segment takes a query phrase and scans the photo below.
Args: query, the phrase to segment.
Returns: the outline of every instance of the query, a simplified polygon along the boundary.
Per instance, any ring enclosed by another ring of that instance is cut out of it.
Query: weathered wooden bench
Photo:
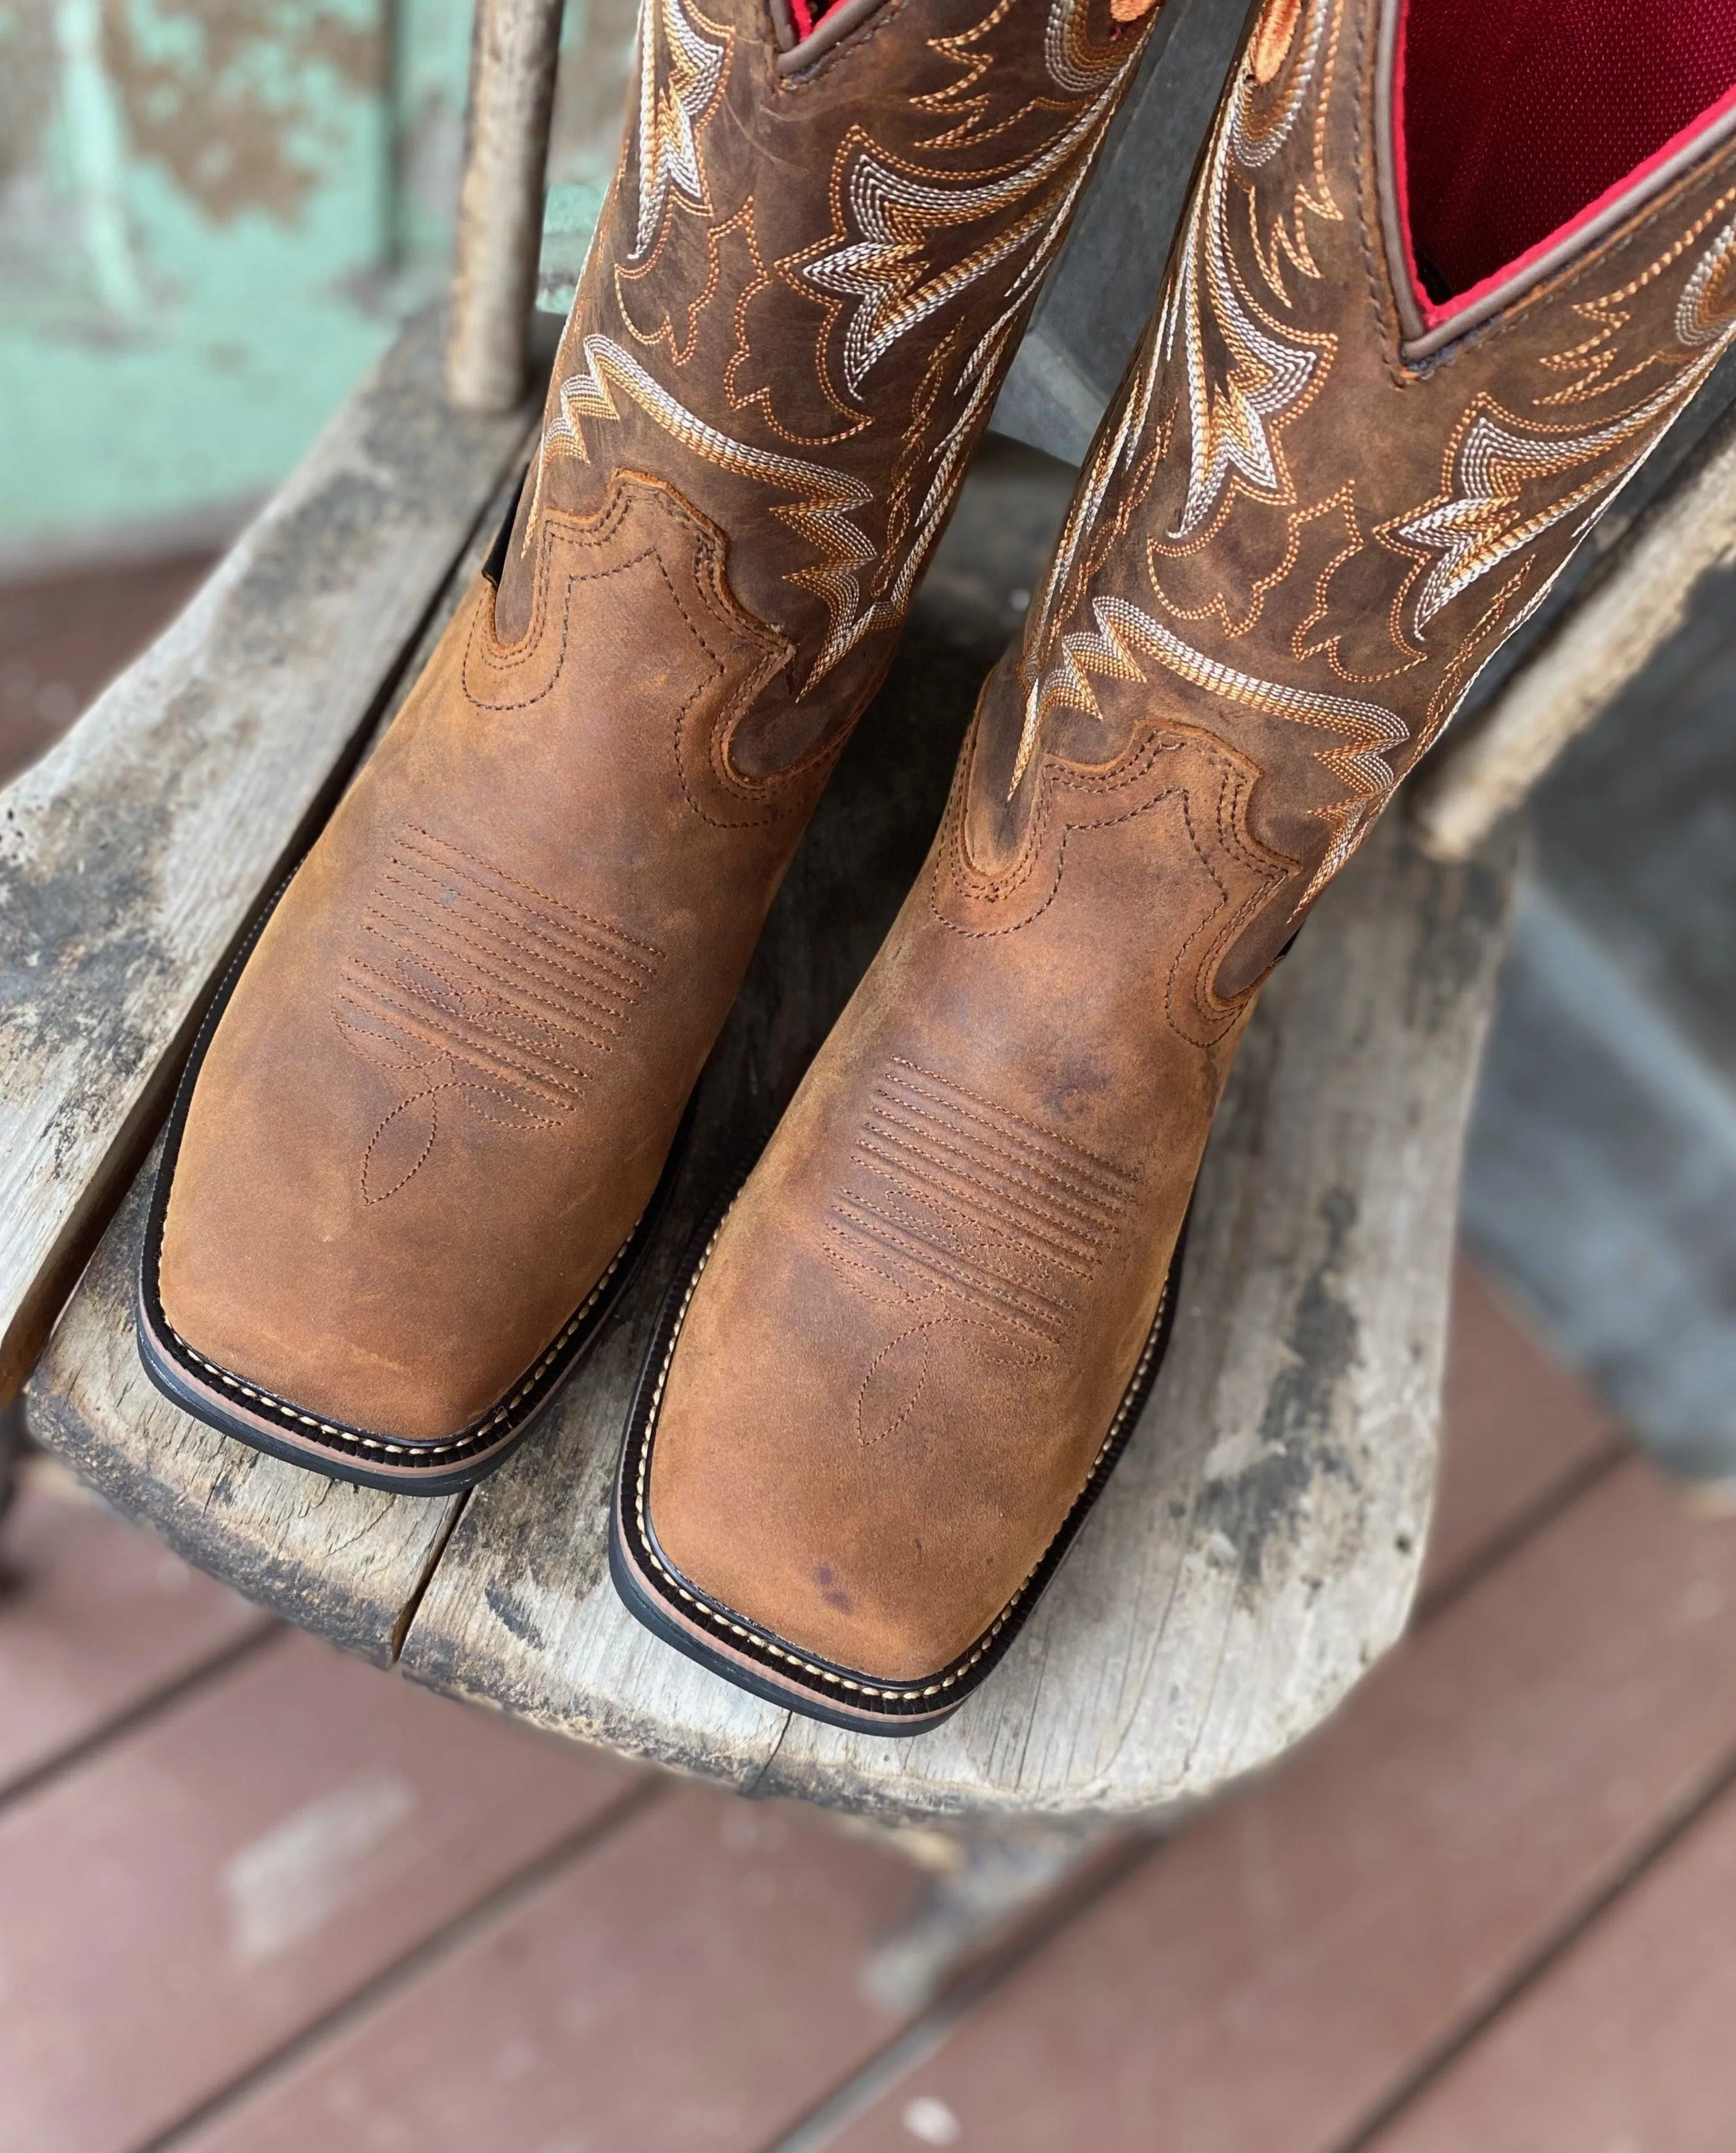
[[[558,0],[483,0],[456,283],[447,328],[415,322],[179,620],[43,761],[0,795],[0,1400],[26,1378],[35,1433],[123,1511],[283,1616],[437,1689],[751,1791],[785,1793],[892,1819],[1151,1817],[1199,1800],[1299,1741],[1403,1631],[1428,1526],[1461,1144],[1520,848],[1509,813],[1552,753],[1671,632],[1687,582],[1736,551],[1736,437],[1728,421],[1653,464],[1650,507],[1627,506],[1408,814],[1394,813],[1329,894],[1262,1002],[1211,1141],[1170,1357],[1107,1493],[1005,1667],[943,1728],[904,1743],[854,1737],[794,1718],[725,1686],[653,1639],[615,1601],[603,1553],[608,1479],[652,1311],[695,1219],[731,1167],[763,1138],[882,934],[927,843],[992,636],[1008,634],[1046,540],[1005,455],[980,465],[888,685],[853,741],[798,857],[701,1091],[674,1203],[615,1321],[537,1439],[469,1496],[418,1500],[332,1484],[222,1438],[168,1405],[138,1365],[132,1304],[146,1155],[211,982],[407,685],[492,537],[532,438],[526,343]],[[1002,430],[1076,455],[1133,339],[1138,279],[1102,265],[1158,265],[1243,11],[1242,0],[1175,0],[1002,401]]]

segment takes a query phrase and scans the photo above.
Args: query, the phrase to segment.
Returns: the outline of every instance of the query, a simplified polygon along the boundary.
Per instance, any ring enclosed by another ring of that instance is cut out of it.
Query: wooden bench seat
[[[469,1496],[420,1500],[337,1484],[252,1452],[179,1413],[146,1382],[132,1317],[145,1158],[204,998],[252,914],[320,821],[486,552],[531,439],[532,405],[517,402],[548,84],[558,0],[486,0],[446,386],[482,412],[445,400],[433,323],[415,323],[179,621],[39,765],[0,795],[0,1404],[31,1367],[31,1425],[120,1510],[288,1620],[437,1689],[731,1784],[905,1819],[1149,1816],[1202,1799],[1307,1734],[1401,1632],[1416,1585],[1431,1500],[1461,1143],[1515,873],[1516,837],[1489,832],[1552,749],[1655,649],[1679,613],[1679,586],[1736,544],[1736,442],[1728,421],[1686,466],[1655,458],[1647,483],[1674,490],[1649,520],[1610,519],[1604,560],[1562,585],[1566,626],[1520,660],[1491,723],[1432,776],[1423,822],[1391,814],[1322,903],[1261,1002],[1208,1151],[1170,1357],[1120,1466],[1047,1597],[993,1679],[942,1728],[908,1742],[855,1737],[796,1718],[731,1688],[654,1641],[615,1601],[603,1553],[608,1485],[652,1310],[699,1211],[765,1136],[887,925],[925,849],[981,671],[935,603],[914,619],[904,652],[817,813],[703,1085],[675,1201],[613,1323],[537,1437]],[[1129,313],[1141,283],[1103,265],[1162,257],[1154,202],[1174,209],[1214,91],[1210,53],[1234,43],[1242,0],[1174,0],[1013,382],[1006,423],[1054,448],[1087,431],[1121,328],[1077,306],[1082,288]]]

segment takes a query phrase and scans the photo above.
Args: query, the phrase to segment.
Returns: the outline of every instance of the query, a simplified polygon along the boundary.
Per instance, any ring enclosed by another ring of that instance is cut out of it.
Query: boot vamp
[[[813,786],[803,774],[757,786],[734,778],[716,743],[782,658],[779,645],[728,603],[713,536],[662,486],[624,480],[600,518],[559,520],[542,537],[539,593],[529,633],[508,650],[494,641],[492,589],[479,582],[375,757],[364,770],[275,911],[230,1000],[201,1068],[171,1182],[159,1280],[167,1321],[196,1354],[310,1411],[410,1440],[449,1435],[498,1401],[569,1321],[613,1261],[654,1189],[686,1097],[737,983]]]
[[[1211,1117],[1248,1003],[1215,1004],[1207,983],[1227,921],[1280,870],[1234,837],[1245,773],[1214,743],[1185,729],[1148,729],[1111,769],[1063,773],[1020,859],[993,878],[972,870],[952,813],[899,922],[720,1233],[690,1304],[669,1369],[651,1454],[646,1520],[663,1558],[704,1596],[802,1651],[874,1679],[913,1681],[966,1655],[1017,1599],[1088,1482],[1147,1351]]]

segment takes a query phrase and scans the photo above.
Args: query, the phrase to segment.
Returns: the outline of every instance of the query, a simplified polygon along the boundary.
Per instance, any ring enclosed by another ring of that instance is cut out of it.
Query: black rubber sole
[[[178,1087],[152,1195],[140,1258],[137,1298],[137,1340],[141,1362],[152,1383],[176,1406],[211,1427],[268,1454],[334,1479],[374,1489],[435,1497],[468,1489],[497,1468],[527,1438],[594,1341],[629,1281],[664,1208],[685,1149],[692,1110],[685,1115],[659,1183],[639,1221],[596,1285],[549,1346],[487,1412],[440,1442],[412,1443],[338,1421],[272,1393],[198,1354],[167,1322],[158,1285],[164,1221],[186,1116],[206,1051],[241,973],[287,888],[285,880],[237,951],[205,1017]]]
[[[813,1657],[703,1593],[663,1555],[646,1513],[645,1495],[664,1387],[687,1310],[733,1199],[733,1192],[709,1214],[666,1295],[636,1387],[616,1480],[609,1533],[609,1571],[618,1595],[636,1620],[689,1658],[753,1696],[832,1727],[884,1737],[909,1738],[940,1724],[992,1673],[1047,1588],[1123,1452],[1165,1354],[1171,1331],[1186,1238],[1184,1223],[1148,1341],[1086,1483],[1038,1564],[992,1624],[949,1666],[915,1682],[893,1684]]]

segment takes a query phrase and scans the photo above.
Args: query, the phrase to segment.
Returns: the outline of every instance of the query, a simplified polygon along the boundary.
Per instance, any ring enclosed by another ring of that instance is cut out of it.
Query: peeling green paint
[[[12,557],[103,542],[121,528],[222,515],[279,481],[412,308],[444,277],[460,160],[471,0],[0,0],[0,551]],[[569,0],[552,171],[554,237],[545,286],[568,277],[615,158],[634,23],[631,0]]]

